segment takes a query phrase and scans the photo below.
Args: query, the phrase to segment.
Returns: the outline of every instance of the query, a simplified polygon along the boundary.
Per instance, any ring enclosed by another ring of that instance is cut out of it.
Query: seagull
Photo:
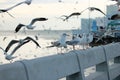
[[[12,56],[6,52],[5,51],[1,46],[0,48],[4,53],[6,61],[7,60],[11,60],[15,58],[17,58]]]
[[[82,14],[82,13],[88,9],[90,11],[94,11],[95,10],[100,12],[106,16],[106,15],[103,11],[98,8],[94,7],[89,7],[85,9],[80,12],[75,12],[70,14],[69,16],[63,15],[60,17],[64,17],[66,18],[62,20],[64,21],[67,20],[71,17],[74,16],[78,16]]]
[[[18,6],[24,3],[28,5],[30,5],[32,1],[33,0],[25,0],[25,1],[18,3],[11,7],[6,9],[0,9],[0,13],[4,13],[4,12],[8,13],[11,17],[13,17],[8,11],[16,7],[17,6]]]
[[[74,38],[70,41],[66,41],[67,46],[68,45],[72,45],[73,46],[73,50],[75,50],[75,46],[78,45],[83,45],[83,50],[84,48],[84,46],[92,42],[93,40],[93,34],[91,33],[86,34],[86,33],[81,34],[83,35],[80,34],[77,36],[78,35],[74,36]]]
[[[6,61],[7,60],[12,60],[18,56],[12,56],[16,51],[16,50],[22,46],[24,44],[29,42],[30,40],[27,41],[23,42],[23,44],[21,45],[16,46],[10,54],[7,52],[6,53],[6,49],[5,51],[1,46],[0,48],[4,53]],[[11,64],[11,61],[10,62]]]
[[[60,46],[61,50],[61,54],[62,52],[62,47],[67,48],[66,40],[66,36],[70,36],[68,34],[64,33],[63,33],[58,41],[52,42],[51,43],[52,45],[51,46],[47,46],[47,48],[56,47],[57,47],[57,50]]]
[[[26,25],[19,23],[21,24],[18,24],[15,30],[16,34],[22,27],[26,27],[28,29],[34,29],[35,27],[36,26],[31,26],[37,21],[45,21],[49,19],[45,18],[41,17],[42,18],[35,18],[29,23],[31,24]]]
[[[79,45],[80,41],[80,37],[76,36],[78,35],[73,35],[73,36],[72,40],[68,41],[66,41],[66,44],[69,45],[73,46],[73,50],[75,50],[75,45]]]
[[[8,51],[11,47],[12,45],[18,43],[17,47],[15,48],[18,49],[19,48],[27,42],[32,41],[38,46],[36,47],[40,47],[41,49],[41,47],[34,39],[30,37],[26,37],[26,38],[18,40],[11,40],[7,47],[6,46],[5,52],[9,52]],[[15,51],[16,51],[16,50],[15,49]]]
[[[110,19],[112,20],[116,20],[120,19],[120,14],[115,14],[113,15],[112,15]]]

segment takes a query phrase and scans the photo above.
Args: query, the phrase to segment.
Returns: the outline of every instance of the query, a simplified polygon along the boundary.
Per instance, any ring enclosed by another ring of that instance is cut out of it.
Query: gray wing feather
[[[18,49],[23,45],[29,42],[31,40],[28,40],[26,41],[21,44],[20,44],[14,48],[10,55],[12,56],[16,51]]]
[[[19,42],[18,40],[14,40],[10,41],[10,42],[7,47],[6,46],[5,52],[9,52],[8,51],[11,47],[12,45]]]
[[[106,16],[106,15],[103,11],[98,8],[94,7],[89,7],[88,9],[92,11],[92,10],[96,10],[100,12]]]
[[[22,24],[18,24],[15,30],[16,33],[24,26],[26,25]]]
[[[45,21],[49,19],[46,18],[36,18],[32,20],[30,24],[31,25],[32,25],[37,21]]]
[[[23,40],[30,40],[34,42],[38,47],[42,47],[38,44],[38,42],[34,40],[34,39],[30,37],[27,37]]]
[[[20,5],[26,2],[24,1],[19,3],[18,3],[11,7],[6,9],[7,11],[14,8],[15,7]]]

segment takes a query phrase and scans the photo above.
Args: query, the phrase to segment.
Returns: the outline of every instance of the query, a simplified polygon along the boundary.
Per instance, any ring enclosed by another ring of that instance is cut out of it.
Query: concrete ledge
[[[104,72],[97,72],[90,74],[90,76],[87,76],[85,80],[108,80],[107,74]]]
[[[110,67],[110,72],[109,70],[110,74],[110,79],[112,80],[119,76],[120,74],[120,64],[115,64],[111,66]]]
[[[116,44],[110,43],[112,44],[106,45],[104,46],[106,54],[107,59],[109,60],[114,58],[120,56],[120,43],[114,43]]]
[[[100,47],[95,47],[90,49],[79,51],[75,51],[75,53],[77,53],[79,58],[80,66],[85,69],[86,68],[93,66],[95,66],[97,64],[101,63],[105,61],[105,55],[102,47],[98,46]]]
[[[27,80],[27,79],[24,67],[23,66],[23,65],[17,62],[10,64],[0,65],[0,80]]]

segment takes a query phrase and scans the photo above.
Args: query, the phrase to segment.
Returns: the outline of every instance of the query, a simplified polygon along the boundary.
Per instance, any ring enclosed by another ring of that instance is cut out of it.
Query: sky
[[[14,30],[19,23],[25,24],[29,24],[31,20],[37,17],[44,17],[48,18],[48,21],[42,22],[36,22],[34,25],[36,26],[35,30],[39,30],[50,29],[55,30],[74,29],[80,28],[80,19],[83,18],[89,18],[89,11],[85,11],[84,14],[83,14],[77,18],[78,17],[72,17],[68,22],[64,21],[62,21],[59,17],[63,15],[68,15],[74,12],[79,12],[90,6],[96,7],[101,9],[104,12],[106,12],[106,6],[109,2],[109,0],[99,0],[101,1],[95,0],[33,0],[31,4],[32,5],[28,5],[24,4],[20,5],[9,11],[15,18],[10,17],[7,13],[0,13],[0,19],[1,17],[0,24],[0,30]],[[14,5],[15,4],[25,0],[0,0],[0,9],[4,9]],[[104,16],[100,13],[95,11],[91,13],[90,12],[90,17],[95,17]],[[59,2],[60,1],[62,2]]]

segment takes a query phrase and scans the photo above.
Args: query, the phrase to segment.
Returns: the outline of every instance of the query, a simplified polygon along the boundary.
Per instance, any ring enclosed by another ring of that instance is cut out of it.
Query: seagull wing
[[[77,16],[82,14],[78,12],[75,12],[71,14],[67,17],[66,16],[66,20],[70,18],[71,17],[76,15]]]
[[[81,13],[77,12],[75,12],[71,14],[70,13],[69,17],[77,15],[81,15]]]
[[[92,11],[95,10],[99,11],[100,12],[106,16],[106,15],[103,11],[98,8],[94,7],[89,7],[88,9]]]
[[[26,2],[24,1],[19,3],[18,3],[9,8],[6,9],[7,11],[13,9],[13,8],[22,4]]]
[[[30,40],[34,42],[38,47],[42,47],[38,44],[38,42],[34,40],[34,39],[30,37],[27,37],[23,40]]]
[[[25,41],[21,44],[20,44],[14,48],[10,55],[12,56],[16,51],[18,49],[23,45],[29,42],[31,40],[26,40],[28,41]]]
[[[22,24],[18,24],[15,30],[16,33],[24,26],[26,25]]]
[[[10,41],[10,42],[7,47],[6,46],[5,52],[9,52],[8,51],[12,45],[19,42],[18,40],[14,40]]]
[[[45,47],[47,48],[56,47],[60,45],[59,41],[55,41],[57,42],[51,42],[52,45],[50,46]]]
[[[49,19],[46,18],[36,18],[32,20],[30,24],[31,25],[32,25],[37,21],[45,21]]]

